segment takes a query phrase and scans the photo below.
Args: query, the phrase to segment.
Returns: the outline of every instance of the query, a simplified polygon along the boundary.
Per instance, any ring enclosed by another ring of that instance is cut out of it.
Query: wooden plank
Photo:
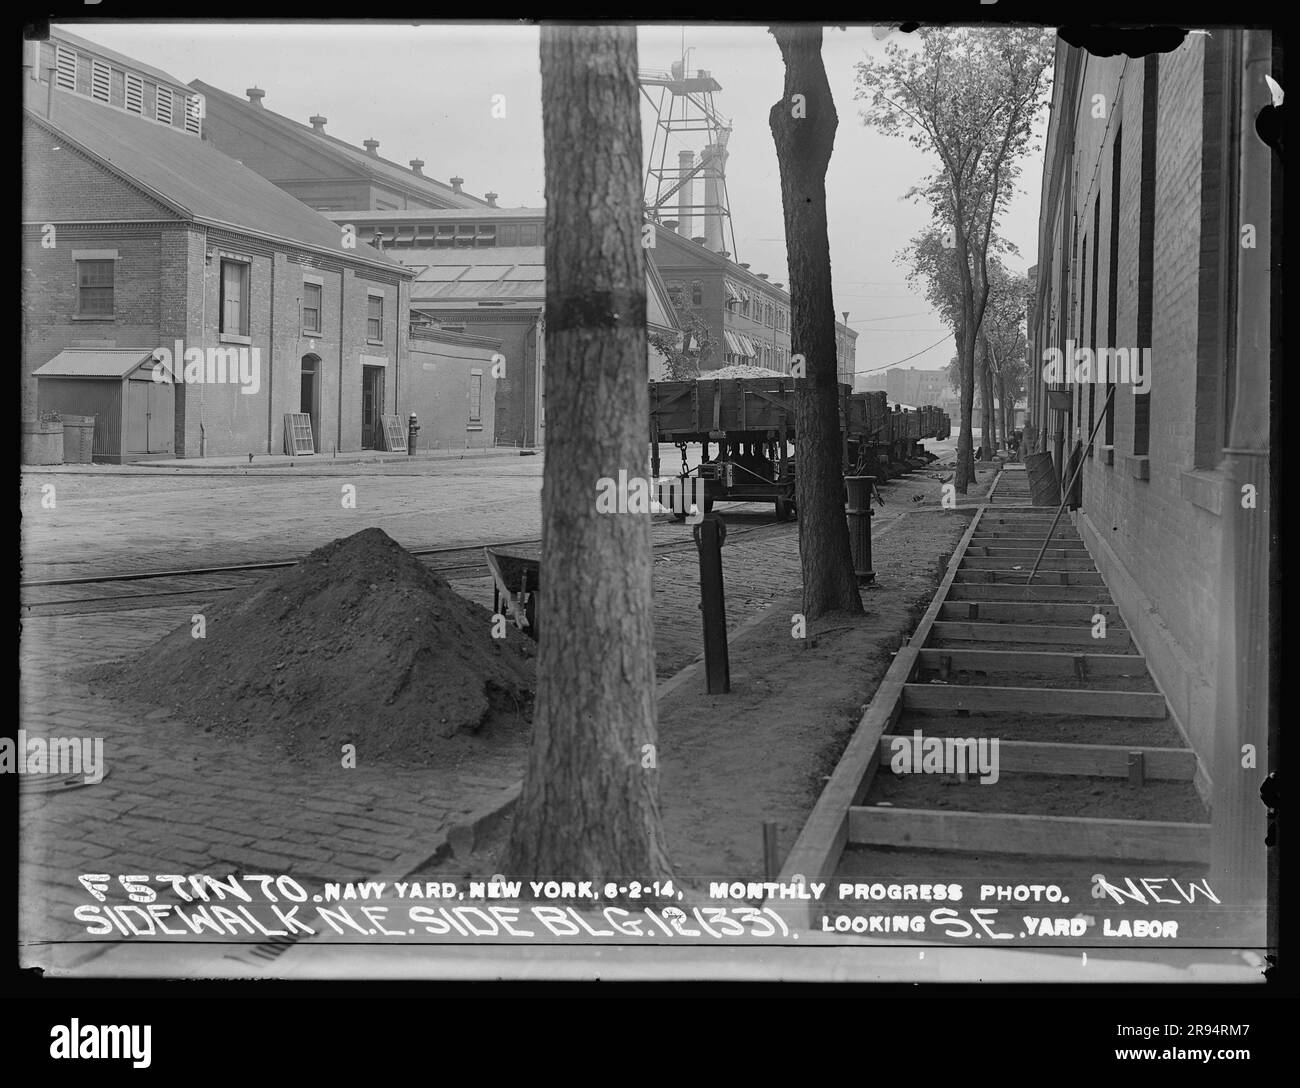
[[[1003,621],[1013,623],[1024,623],[1077,620],[1081,624],[1091,624],[1093,615],[1105,615],[1108,627],[1120,625],[1122,621],[1117,607],[1112,603],[1005,602],[999,601],[980,601],[978,613],[981,621],[990,622]],[[943,604],[940,615],[942,620],[960,620],[968,618],[968,602],[954,602]]]
[[[1052,577],[1039,581],[1040,575],[1036,575],[1034,584],[1024,584],[1025,571],[1019,583],[1006,581],[988,582],[955,581],[949,591],[948,600],[1004,601],[1011,602],[1089,602],[1097,596],[1100,586],[1075,586],[1061,585]]]
[[[1029,712],[1045,714],[1066,714],[1143,719],[1164,719],[1168,714],[1162,693],[1074,689],[911,683],[904,686],[903,704],[905,709]]]
[[[1031,569],[1033,561],[1039,552],[1037,548],[1013,543],[1009,544],[992,542],[986,542],[978,545],[972,544],[967,553],[967,558],[977,559],[988,558],[1013,558],[1018,560],[1029,559],[1025,569]],[[1086,550],[1063,548],[1050,548],[1045,554],[1045,559],[1078,560],[1091,560]]]
[[[983,534],[973,539],[972,545],[978,547],[994,546],[1005,547],[1013,547],[1033,550],[1035,554],[1042,547],[1043,536],[1036,537],[1013,531]],[[1078,538],[1054,535],[1049,545],[1049,551],[1062,549],[1087,553],[1082,540]]]
[[[1027,575],[1032,567],[1032,556],[1021,557],[1012,555],[982,556],[968,556],[962,560],[961,570],[1013,570],[1019,568],[1022,573]],[[1070,571],[1096,574],[1095,564],[1089,556],[1079,558],[1067,557],[1055,557],[1050,566],[1040,568],[1040,574],[1049,571]]]
[[[955,671],[966,670],[997,672],[1021,672],[1045,675],[1076,675],[1076,663],[1082,659],[1085,675],[1089,677],[1128,676],[1143,676],[1147,674],[1145,658],[1138,654],[1109,654],[1091,653],[1079,654],[1044,651],[1009,651],[927,647],[920,650],[919,667],[923,669],[941,669],[945,658],[950,661],[950,668]]]
[[[948,563],[948,569],[910,642],[898,651],[800,833],[783,866],[779,880],[789,883],[796,874],[810,882],[830,879],[839,863],[848,835],[848,811],[864,798],[878,765],[879,738],[891,729],[901,710],[903,688],[914,672],[919,653],[936,618],[943,595],[955,576],[961,555],[982,515],[982,510],[976,512]],[[792,925],[807,926],[811,921],[811,905],[792,899],[780,907]]]
[[[1071,776],[1128,778],[1132,752],[1142,753],[1146,778],[1168,781],[1193,781],[1198,761],[1193,750],[1116,745],[1016,742],[1000,740],[998,750],[999,772],[1047,774]],[[904,735],[887,735],[881,738],[880,764],[883,769],[889,767],[895,739],[910,743],[912,738]]]
[[[1209,863],[1210,831],[1209,824],[990,813],[955,812],[855,806],[849,810],[849,843],[982,853],[1030,854],[1039,856],[1100,858],[1130,861]]]
[[[1089,626],[1066,627],[1053,625],[940,621],[932,626],[931,635],[946,640],[962,640],[1082,645],[1119,653],[1130,652],[1134,647],[1128,631],[1109,625],[1106,639],[1094,639]]]
[[[1032,564],[1025,564],[1010,568],[987,569],[962,565],[954,584],[1024,585]],[[1085,586],[1100,587],[1105,585],[1103,577],[1096,570],[1077,570],[1071,571],[1040,568],[1035,576],[1032,584],[1036,586]]]

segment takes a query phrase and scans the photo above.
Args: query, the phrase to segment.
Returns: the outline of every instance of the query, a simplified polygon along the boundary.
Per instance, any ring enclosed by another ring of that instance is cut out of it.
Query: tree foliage
[[[901,136],[938,158],[938,168],[906,194],[930,204],[940,246],[954,251],[957,291],[944,294],[958,340],[961,382],[961,410],[956,487],[964,494],[973,475],[971,416],[974,395],[976,348],[990,295],[989,258],[998,254],[996,227],[1012,195],[1020,170],[1019,161],[1031,148],[1033,123],[1045,99],[1055,40],[1052,31],[1022,27],[949,29],[936,27],[919,29],[906,43],[889,43],[884,59],[868,59],[857,64],[857,98],[865,103],[863,120],[885,134]]]

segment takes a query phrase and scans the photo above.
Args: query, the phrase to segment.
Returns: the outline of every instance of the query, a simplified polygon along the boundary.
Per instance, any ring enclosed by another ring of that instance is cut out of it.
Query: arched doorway
[[[320,380],[320,358],[313,354],[307,354],[301,358],[300,387],[300,405],[298,410],[310,417],[314,448],[318,451],[321,449],[319,424]]]

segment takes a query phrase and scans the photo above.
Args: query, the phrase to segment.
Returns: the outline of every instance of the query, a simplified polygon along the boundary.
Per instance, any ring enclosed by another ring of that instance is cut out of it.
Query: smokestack
[[[262,100],[265,96],[266,92],[262,89],[255,87],[247,88],[245,92],[251,105],[262,109]]]
[[[681,225],[681,234],[689,237],[692,225],[691,219],[692,215],[691,208],[694,203],[694,178],[684,182],[678,192],[679,221]],[[680,150],[679,155],[679,180],[685,177],[688,171],[692,168],[694,153],[690,150]]]
[[[324,127],[327,122],[327,118],[321,115],[313,115],[308,119],[314,130],[317,134],[325,135]]]
[[[377,157],[377,150],[379,146],[379,141],[372,139],[363,140],[363,145],[370,156]]]
[[[702,157],[709,161],[703,172],[705,176],[705,203],[704,226],[707,248],[719,252],[723,247],[721,207],[721,180],[724,174],[727,151],[711,143],[705,150]]]

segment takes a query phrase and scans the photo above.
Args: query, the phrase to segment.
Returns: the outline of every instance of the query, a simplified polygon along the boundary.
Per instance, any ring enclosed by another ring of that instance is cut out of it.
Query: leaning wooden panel
[[[904,709],[1026,712],[1149,719],[1162,719],[1168,716],[1164,696],[1158,692],[1137,692],[1084,689],[1034,688],[942,684],[907,684],[904,689]]]
[[[958,812],[855,806],[849,810],[849,842],[856,845],[893,846],[972,853],[1020,854],[1057,857],[1101,858],[1128,861],[1156,861],[1207,864],[1210,846],[1210,825],[1204,824],[1035,815]]]

